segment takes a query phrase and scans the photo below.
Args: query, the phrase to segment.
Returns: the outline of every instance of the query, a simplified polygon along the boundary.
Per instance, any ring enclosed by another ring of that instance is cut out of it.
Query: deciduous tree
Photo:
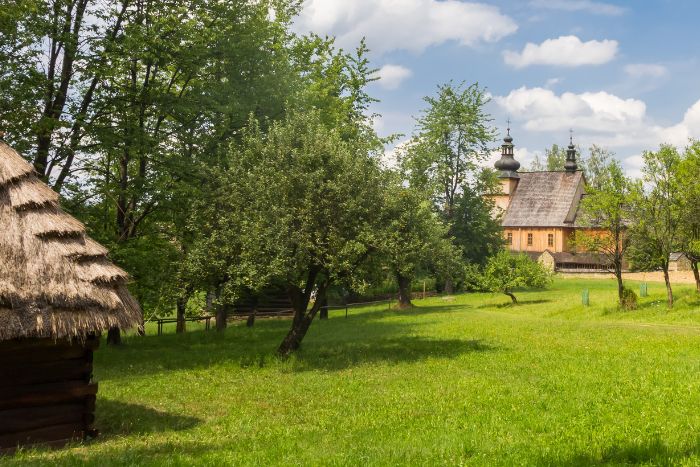
[[[481,278],[481,286],[486,290],[496,293],[502,293],[510,297],[513,304],[518,304],[517,299],[514,293],[515,289],[523,287],[538,288],[545,288],[551,280],[551,274],[542,264],[532,260],[524,254],[515,254],[502,249],[489,259],[483,271]]]
[[[673,293],[669,275],[670,254],[679,248],[681,229],[682,197],[678,174],[681,158],[676,147],[663,144],[657,152],[644,152],[643,178],[645,183],[644,193],[635,206],[635,221],[631,230],[633,247],[631,253],[635,266],[647,269],[662,269],[666,286],[668,307],[673,307]]]
[[[612,159],[601,172],[608,174],[603,178],[599,178],[597,186],[590,188],[581,203],[581,224],[595,230],[579,229],[576,233],[574,241],[577,248],[598,254],[603,258],[603,262],[616,277],[618,286],[618,297],[621,305],[623,301],[624,287],[622,274],[625,258],[631,243],[631,237],[628,233],[629,225],[635,222],[634,209],[641,192],[641,186],[633,182],[626,177],[618,161]]]

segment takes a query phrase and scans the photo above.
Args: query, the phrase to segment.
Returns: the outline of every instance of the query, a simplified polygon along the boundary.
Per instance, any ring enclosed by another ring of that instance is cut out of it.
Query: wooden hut
[[[96,434],[93,425],[97,384],[92,381],[92,356],[99,343],[99,333],[112,327],[129,328],[139,323],[141,313],[138,304],[126,289],[127,274],[109,262],[106,249],[86,236],[84,226],[59,208],[57,194],[37,178],[31,166],[15,151],[0,140],[0,452],[13,451],[16,447],[40,443],[54,446]]]

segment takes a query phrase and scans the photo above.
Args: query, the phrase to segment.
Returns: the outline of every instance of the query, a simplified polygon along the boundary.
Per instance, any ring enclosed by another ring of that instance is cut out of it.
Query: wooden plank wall
[[[0,453],[11,453],[19,446],[38,444],[60,446],[70,441],[96,435],[93,425],[97,384],[92,382],[93,351],[99,346],[99,338],[91,335],[84,342],[47,339],[19,339],[0,342]]]

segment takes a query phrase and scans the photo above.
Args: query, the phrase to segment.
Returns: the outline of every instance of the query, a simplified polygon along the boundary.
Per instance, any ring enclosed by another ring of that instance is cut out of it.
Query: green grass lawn
[[[519,292],[520,306],[509,306],[509,297],[486,294],[471,294],[417,301],[413,310],[387,311],[386,306],[352,310],[346,320],[343,310],[333,313],[328,321],[314,323],[299,354],[283,362],[273,355],[290,322],[281,320],[259,321],[253,330],[237,324],[222,334],[191,329],[186,335],[128,337],[122,349],[102,348],[96,353],[95,372],[100,385],[96,423],[103,433],[97,440],[56,451],[27,451],[3,461],[9,464],[116,465],[151,464],[368,465],[589,465],[593,464],[700,465],[700,299],[689,286],[678,288],[677,308],[669,312],[665,307],[663,284],[649,284],[650,295],[636,312],[616,311],[614,281],[557,279],[549,291]],[[581,291],[588,287],[592,306],[581,306]]]

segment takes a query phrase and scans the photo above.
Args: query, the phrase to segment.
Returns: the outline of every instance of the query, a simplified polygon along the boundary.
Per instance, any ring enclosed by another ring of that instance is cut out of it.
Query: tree
[[[593,143],[589,149],[589,154],[587,158],[582,158],[579,164],[584,172],[588,186],[596,191],[606,184],[607,179],[610,175],[608,169],[614,156],[614,153]]]
[[[517,298],[513,293],[515,289],[523,287],[540,288],[545,288],[551,280],[551,273],[540,263],[532,260],[524,254],[514,254],[505,250],[501,250],[489,259],[484,268],[481,279],[481,285],[484,289],[494,293],[502,293],[510,297],[513,304],[517,304]]]
[[[560,147],[556,144],[554,144],[549,148],[545,149],[545,156],[546,170],[551,171],[560,171],[564,170],[564,165],[566,158],[566,148]]]
[[[685,151],[677,173],[681,198],[680,223],[681,248],[690,261],[696,285],[696,291],[700,294],[700,273],[698,267],[700,260],[700,142],[692,141]]]
[[[464,84],[456,85],[449,83],[438,87],[437,96],[424,97],[427,107],[417,120],[415,133],[412,138],[412,144],[408,145],[399,157],[402,169],[407,175],[411,186],[429,193],[435,208],[441,215],[450,228],[452,235],[455,219],[455,209],[465,188],[472,187],[478,182],[479,164],[487,158],[490,144],[495,140],[495,131],[490,123],[492,119],[484,110],[489,101],[486,91],[476,83],[468,86]],[[446,277],[446,290],[451,293],[452,285],[452,278]]]
[[[673,308],[673,293],[669,275],[670,254],[678,249],[680,238],[682,200],[678,175],[681,158],[676,148],[669,145],[662,145],[658,152],[644,152],[643,179],[647,187],[635,206],[635,222],[632,228],[632,258],[637,268],[654,269],[660,268],[663,272],[666,286],[668,307]]]
[[[495,192],[498,183],[492,170],[486,168],[478,175],[476,183],[471,186],[464,186],[456,202],[452,226],[450,233],[454,238],[454,243],[460,247],[463,261],[472,264],[483,266],[488,259],[499,251],[504,244],[502,229],[500,219],[493,216],[494,208],[492,200],[484,195]]]
[[[486,91],[476,83],[468,86],[448,84],[439,85],[436,97],[427,96],[423,100],[429,105],[417,120],[416,132],[413,137],[414,142],[401,157],[401,164],[408,175],[412,186],[429,191],[438,209],[448,221],[451,221],[458,196],[464,185],[472,182],[480,163],[486,159],[490,145],[495,139],[495,130],[490,126],[491,118],[484,110],[489,101]]]
[[[631,238],[627,233],[628,228],[635,218],[633,210],[642,188],[625,177],[622,168],[617,160],[612,159],[601,171],[607,174],[604,178],[599,178],[597,187],[591,187],[581,202],[581,218],[582,224],[596,229],[592,231],[581,229],[576,232],[574,242],[577,247],[587,251],[596,253],[604,258],[603,262],[616,277],[618,285],[618,294],[619,302],[622,306],[624,295],[624,287],[622,275],[623,266],[627,252],[631,244]]]
[[[384,203],[385,215],[381,247],[382,253],[399,286],[399,307],[404,308],[411,307],[411,285],[417,269],[421,267],[439,270],[448,265],[457,263],[461,255],[459,250],[447,235],[448,228],[433,210],[429,199],[417,190],[402,185],[398,179],[388,186]]]
[[[220,175],[218,193],[214,201],[223,220],[216,220],[209,230],[219,247],[230,251],[226,257],[215,259],[221,268],[209,268],[211,254],[203,254],[200,269],[214,271],[223,282],[222,286],[229,299],[240,293],[241,287],[254,287],[274,283],[282,283],[293,305],[294,317],[289,331],[279,348],[279,354],[286,355],[297,350],[324,300],[331,284],[352,284],[361,279],[363,264],[380,248],[380,237],[385,179],[379,167],[378,153],[381,148],[370,134],[355,138],[344,138],[341,128],[327,128],[320,110],[304,109],[289,112],[283,121],[272,123],[265,134],[254,119],[244,131],[242,142],[230,148],[228,169]]]

